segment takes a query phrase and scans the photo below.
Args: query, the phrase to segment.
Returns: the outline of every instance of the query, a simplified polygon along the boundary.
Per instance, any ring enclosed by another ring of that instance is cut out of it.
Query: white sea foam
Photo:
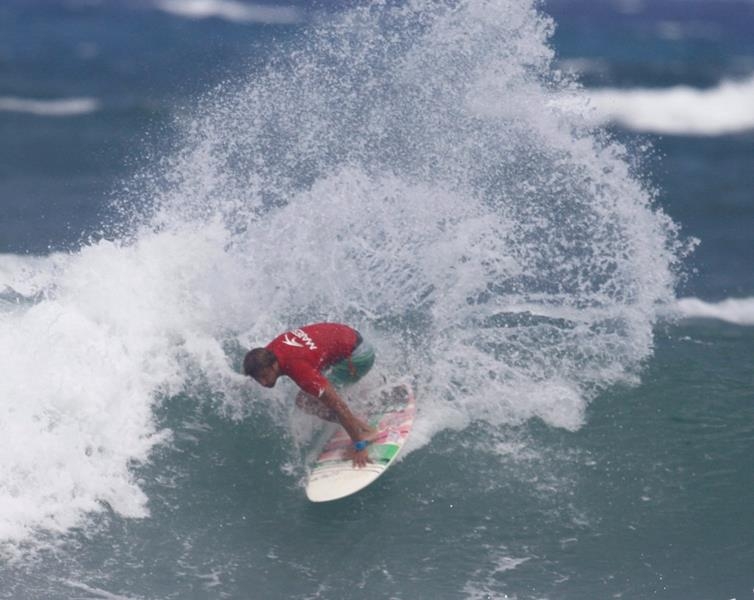
[[[148,513],[147,500],[131,468],[147,460],[153,447],[169,438],[169,432],[156,429],[151,408],[161,394],[170,394],[182,389],[187,377],[182,370],[187,361],[206,372],[228,368],[213,325],[226,308],[205,305],[208,286],[223,286],[221,269],[211,267],[218,244],[210,228],[202,231],[175,231],[143,236],[131,247],[105,241],[82,249],[78,253],[31,259],[0,255],[0,298],[11,298],[0,310],[0,437],[5,441],[0,466],[0,541],[6,544],[25,540],[37,531],[63,531],[80,524],[85,514],[104,510],[105,506],[126,517],[145,517]]]
[[[731,298],[712,303],[696,298],[681,298],[670,309],[671,314],[687,318],[715,319],[739,325],[754,325],[754,298]]]
[[[632,130],[662,134],[711,136],[740,133],[754,129],[754,77],[739,81],[723,81],[717,87],[701,89],[684,86],[655,89],[619,89],[587,90],[586,94],[597,118],[603,121],[613,121]]]
[[[73,98],[51,99],[46,100],[12,97],[0,97],[0,111],[24,113],[48,117],[64,117],[84,115],[98,111],[101,107],[99,100],[92,98]]]
[[[188,19],[199,19],[216,18],[238,23],[292,24],[299,23],[302,19],[302,12],[297,7],[287,6],[253,4],[232,0],[157,0],[154,6],[165,12]]]

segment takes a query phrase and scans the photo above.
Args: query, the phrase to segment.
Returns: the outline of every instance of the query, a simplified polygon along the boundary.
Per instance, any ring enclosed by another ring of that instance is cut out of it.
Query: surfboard
[[[368,423],[378,431],[378,435],[368,447],[368,451],[371,462],[361,468],[353,467],[349,452],[354,443],[340,425],[325,441],[309,473],[306,489],[307,498],[313,502],[327,502],[347,497],[365,488],[381,476],[396,459],[412,428],[416,409],[413,390],[406,382],[386,386],[376,391],[368,403],[371,407]]]

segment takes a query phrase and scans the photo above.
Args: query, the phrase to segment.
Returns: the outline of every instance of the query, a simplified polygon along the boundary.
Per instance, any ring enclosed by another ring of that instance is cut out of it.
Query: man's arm
[[[353,414],[347,405],[340,397],[335,390],[332,385],[328,383],[320,397],[321,402],[336,414],[340,423],[354,442],[369,439],[369,434],[373,433],[367,425]],[[369,461],[367,449],[359,450],[353,453],[353,461],[355,466],[362,467]]]

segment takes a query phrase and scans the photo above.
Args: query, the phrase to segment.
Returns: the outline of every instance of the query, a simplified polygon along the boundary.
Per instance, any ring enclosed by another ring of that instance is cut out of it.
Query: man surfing
[[[355,416],[336,391],[333,384],[344,385],[358,381],[371,369],[375,357],[373,348],[364,341],[359,332],[343,324],[331,323],[316,323],[289,331],[278,336],[265,347],[251,349],[244,358],[244,373],[266,387],[272,388],[281,374],[290,377],[301,389],[295,401],[298,407],[325,420],[341,423],[353,442],[352,459],[354,466],[362,468],[370,461],[366,448],[375,432],[366,422]],[[328,378],[322,373],[326,370]]]

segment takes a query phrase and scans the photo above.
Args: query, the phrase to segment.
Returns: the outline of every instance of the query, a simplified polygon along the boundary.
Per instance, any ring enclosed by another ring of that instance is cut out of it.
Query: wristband
[[[363,450],[368,446],[370,442],[367,440],[361,440],[354,443],[354,447],[357,451],[361,451]]]

